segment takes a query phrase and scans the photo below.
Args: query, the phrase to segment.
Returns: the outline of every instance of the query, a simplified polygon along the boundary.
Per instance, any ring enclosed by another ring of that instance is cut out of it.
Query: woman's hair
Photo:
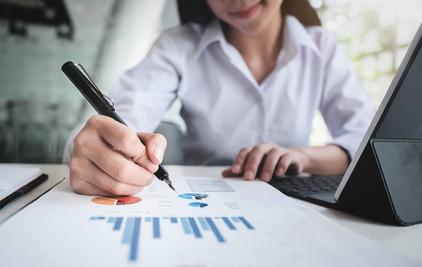
[[[177,3],[179,15],[180,20],[181,24],[193,23],[197,23],[204,26],[208,24],[215,16],[205,0],[178,0]]]
[[[197,23],[204,26],[211,22],[215,16],[205,0],[178,0],[177,3],[181,24],[192,23]],[[303,25],[308,26],[321,25],[321,23],[317,13],[315,9],[311,6],[307,0],[284,0],[282,5],[282,9],[283,15],[291,15],[296,17]]]

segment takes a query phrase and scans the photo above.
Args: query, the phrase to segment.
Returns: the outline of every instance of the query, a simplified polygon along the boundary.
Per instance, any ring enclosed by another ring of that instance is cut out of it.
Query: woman
[[[187,125],[185,147],[188,164],[205,164],[232,160],[232,166],[223,172],[223,176],[242,176],[247,180],[258,178],[268,182],[273,175],[283,176],[287,171],[295,173],[303,171],[323,175],[340,174],[344,172],[360,141],[372,117],[372,107],[348,61],[331,36],[322,27],[305,27],[292,16],[283,17],[282,0],[209,0],[201,2],[215,17],[208,25],[188,24],[165,31],[158,39],[145,59],[122,76],[113,93],[117,111],[129,125],[131,130],[104,116],[93,116],[85,125],[74,140],[74,147],[70,165],[70,180],[75,192],[90,194],[134,194],[152,181],[153,174],[163,157],[165,146],[165,137],[148,133],[154,131],[166,110],[177,97],[182,101],[181,114]],[[319,109],[334,139],[331,143],[320,147],[308,147],[312,119]],[[261,163],[262,171],[257,173]]]

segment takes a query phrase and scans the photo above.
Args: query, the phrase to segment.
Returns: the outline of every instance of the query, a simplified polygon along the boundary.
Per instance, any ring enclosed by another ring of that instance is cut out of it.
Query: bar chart
[[[223,232],[228,233],[231,231],[250,231],[255,230],[254,226],[243,216],[236,216],[230,217],[226,216],[218,217],[135,217],[121,217],[91,216],[90,221],[102,221],[110,225],[111,231],[119,231],[122,233],[121,244],[129,246],[129,253],[128,260],[134,262],[140,259],[139,251],[141,238],[141,229],[147,228],[153,239],[159,239],[163,238],[162,233],[162,228],[176,225],[180,225],[180,229],[184,236],[191,236],[197,239],[207,238],[204,233],[211,233],[217,243],[225,244],[227,240]]]

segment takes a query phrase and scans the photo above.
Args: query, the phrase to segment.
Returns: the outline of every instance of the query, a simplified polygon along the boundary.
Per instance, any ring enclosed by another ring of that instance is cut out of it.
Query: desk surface
[[[377,223],[340,212],[295,199],[302,204],[319,212],[329,218],[353,231],[363,235],[397,251],[406,256],[422,261],[422,255],[421,251],[422,245],[422,224],[412,226],[404,227],[385,225]],[[222,167],[165,166],[173,176],[202,176],[217,177],[221,176]],[[64,177],[68,177],[68,169],[66,165],[30,165],[38,167],[48,174],[50,178],[58,181]]]

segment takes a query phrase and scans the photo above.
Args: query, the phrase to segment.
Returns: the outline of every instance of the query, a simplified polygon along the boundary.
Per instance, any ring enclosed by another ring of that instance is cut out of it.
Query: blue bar
[[[160,238],[160,228],[159,219],[158,217],[154,217],[152,218],[153,222],[153,237],[157,239],[158,238]]]
[[[201,232],[200,231],[196,223],[194,218],[193,217],[189,217],[188,219],[190,223],[192,229],[195,237],[198,238],[202,238]]]
[[[223,220],[230,230],[236,230],[236,228],[232,222],[230,221],[228,217],[222,217]]]
[[[181,221],[185,234],[189,234],[193,233],[191,231],[190,225],[189,225],[187,220],[186,217],[181,217],[181,219],[180,217]]]
[[[116,219],[116,217],[109,217],[107,221],[109,223],[114,223]]]
[[[105,220],[106,217],[102,216],[94,216],[90,217],[90,220]]]
[[[252,230],[255,228],[243,217],[238,217],[238,218],[248,229]]]
[[[121,229],[121,226],[123,221],[123,217],[116,217],[115,223],[113,229],[115,231],[117,231]]]
[[[208,224],[210,228],[213,232],[219,242],[225,242],[224,238],[223,237],[217,228],[213,221],[210,217],[206,217],[205,219]]]
[[[209,230],[209,226],[208,225],[203,217],[198,217],[198,220],[204,230]]]
[[[161,218],[170,220],[171,224],[181,223],[185,234],[188,235],[192,234],[197,239],[203,238],[202,231],[212,231],[218,242],[223,243],[227,242],[223,236],[223,233],[218,229],[222,223],[215,221],[221,219],[228,228],[230,230],[237,230],[237,226],[243,229],[239,224],[243,224],[248,230],[255,230],[254,226],[243,216],[239,216],[237,217],[161,217]],[[113,224],[113,231],[117,231],[123,229],[123,224],[125,222],[121,243],[129,245],[129,253],[128,260],[132,262],[138,260],[139,249],[139,245],[141,238],[141,225],[142,217],[117,217],[93,216],[88,218],[91,220],[102,220],[108,224]],[[154,239],[158,239],[161,238],[161,229],[160,217],[150,217],[144,217],[144,222],[152,222],[152,234]],[[165,222],[163,226],[167,226]]]
[[[137,218],[134,218],[132,238],[131,239],[130,247],[129,260],[132,261],[136,261],[137,259],[138,248],[139,242],[139,238],[141,222],[141,218],[139,217],[135,217]]]
[[[134,219],[133,217],[128,217],[126,220],[126,224],[123,235],[122,242],[124,244],[130,244],[132,240],[132,233],[133,229]]]

